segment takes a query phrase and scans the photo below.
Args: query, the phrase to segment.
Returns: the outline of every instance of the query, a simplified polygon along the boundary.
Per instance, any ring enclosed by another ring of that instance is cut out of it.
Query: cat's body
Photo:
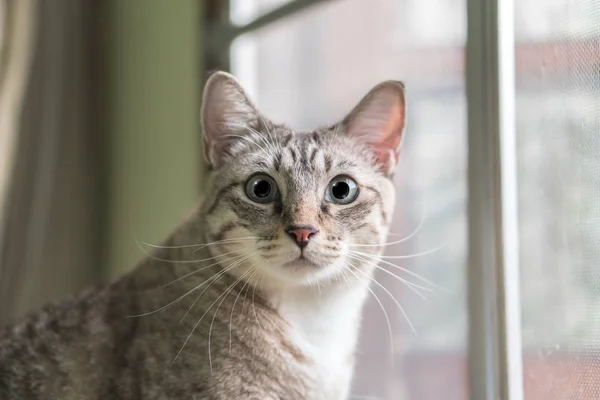
[[[151,249],[147,258],[133,271],[113,283],[65,302],[51,305],[0,336],[0,399],[281,399],[342,400],[348,397],[362,305],[368,292],[368,284],[391,218],[394,197],[389,175],[395,163],[404,121],[404,102],[402,86],[389,82],[374,89],[342,124],[304,134],[264,121],[230,75],[219,73],[210,80],[205,93],[203,117],[208,159],[212,167],[208,195],[199,207],[164,243]],[[399,115],[392,140],[386,135],[385,146],[375,152],[370,144],[361,140],[375,122],[383,133],[390,129],[384,125]],[[362,116],[373,103],[385,110]],[[352,254],[352,246],[366,246],[359,249],[372,256]],[[222,123],[227,123],[227,131],[218,131]],[[385,119],[390,107],[395,115]]]
[[[361,304],[351,307],[352,313],[341,318],[330,316],[319,325],[321,315],[314,313],[314,301],[320,299],[317,287],[303,300],[283,301],[279,304],[292,304],[292,309],[283,310],[294,323],[309,328],[306,337],[297,337],[292,329],[262,298],[259,292],[240,282],[225,296],[220,297],[235,280],[225,275],[210,286],[189,313],[185,314],[205,285],[169,308],[147,315],[138,315],[160,309],[219,271],[217,265],[192,275],[195,279],[183,279],[169,286],[164,285],[194,270],[197,266],[171,263],[150,258],[133,272],[113,283],[69,301],[51,305],[16,327],[12,333],[0,340],[0,399],[177,399],[181,398],[240,399],[342,399],[351,376],[352,358]],[[211,258],[207,250],[189,254],[195,248],[158,250],[155,257],[173,260]],[[338,302],[351,296],[346,287],[339,293]],[[202,323],[197,326],[187,343],[183,346],[198,319],[206,313]],[[291,290],[280,297],[307,296]],[[328,314],[336,313],[336,304],[329,304]],[[211,362],[208,353],[209,329],[211,337]],[[229,331],[231,322],[231,354]],[[178,242],[166,241],[166,246]]]

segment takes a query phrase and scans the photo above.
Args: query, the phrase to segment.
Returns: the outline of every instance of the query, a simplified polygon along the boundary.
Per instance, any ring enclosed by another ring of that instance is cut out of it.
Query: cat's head
[[[340,123],[310,131],[298,131],[269,121],[249,99],[236,79],[227,73],[217,72],[208,78],[203,97],[202,119],[206,160],[210,167],[208,193],[203,208],[207,238],[213,255],[218,255],[224,268],[230,268],[238,275],[246,273],[246,278],[253,276],[284,284],[309,285],[326,280],[364,272],[352,270],[352,266],[367,265],[355,251],[378,254],[386,237],[395,200],[393,184],[390,179],[397,163],[405,124],[405,97],[403,84],[395,81],[386,81],[373,88]]]

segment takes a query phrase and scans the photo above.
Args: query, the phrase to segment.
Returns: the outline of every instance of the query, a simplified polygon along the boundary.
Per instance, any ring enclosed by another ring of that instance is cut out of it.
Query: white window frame
[[[514,56],[514,0],[467,0],[467,16],[466,77],[468,112],[468,200],[469,252],[467,274],[469,313],[469,337],[468,341],[470,397],[475,400],[523,400],[522,358],[517,207]],[[230,18],[221,18],[218,24],[209,27],[207,53],[214,63],[208,67],[230,70],[229,49],[233,41],[240,35],[257,30],[314,5],[322,5],[327,0],[294,0],[262,15],[245,25],[235,26],[227,22]]]

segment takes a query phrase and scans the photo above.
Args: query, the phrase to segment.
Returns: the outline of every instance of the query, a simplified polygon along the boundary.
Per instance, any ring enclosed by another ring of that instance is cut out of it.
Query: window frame
[[[470,396],[475,399],[499,399],[522,400],[523,394],[518,235],[517,202],[517,167],[515,109],[515,79],[514,0],[467,0],[467,23],[466,70],[468,133],[468,260],[469,337],[468,341]]]

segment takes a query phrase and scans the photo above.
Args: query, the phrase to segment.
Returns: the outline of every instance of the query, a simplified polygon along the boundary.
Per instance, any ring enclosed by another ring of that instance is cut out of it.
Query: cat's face
[[[216,244],[209,247],[225,268],[230,268],[237,276],[295,285],[304,285],[371,272],[357,269],[359,265],[369,265],[359,253],[379,253],[391,219],[395,196],[390,176],[396,163],[404,122],[404,88],[396,82],[386,82],[373,89],[344,121],[331,127],[305,132],[294,131],[284,126],[271,123],[257,111],[233,77],[223,73],[218,73],[210,78],[205,91],[203,117],[207,158],[212,167],[207,199],[204,205],[208,241]]]

